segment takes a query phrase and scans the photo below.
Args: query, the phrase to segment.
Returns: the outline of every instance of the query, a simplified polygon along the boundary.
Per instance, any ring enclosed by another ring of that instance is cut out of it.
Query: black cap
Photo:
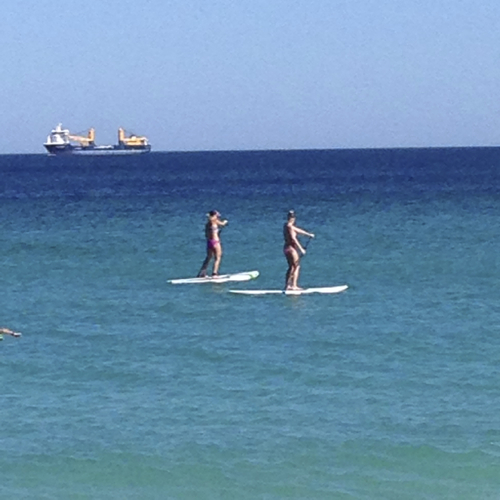
[[[291,218],[295,218],[296,216],[295,212],[294,210],[290,210],[288,213],[288,217],[289,219]]]

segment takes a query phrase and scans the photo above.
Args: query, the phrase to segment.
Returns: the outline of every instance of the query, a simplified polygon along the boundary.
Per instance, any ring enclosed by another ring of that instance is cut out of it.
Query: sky
[[[92,0],[85,1],[7,0],[0,7],[0,154],[44,153],[43,142],[58,122],[76,134],[95,127],[97,144],[115,144],[118,126],[149,138],[154,151],[177,151],[488,146],[500,145],[500,2],[496,0]]]

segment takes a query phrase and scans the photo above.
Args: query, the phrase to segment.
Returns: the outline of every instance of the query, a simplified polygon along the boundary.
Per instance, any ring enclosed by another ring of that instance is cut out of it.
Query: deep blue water
[[[500,304],[498,252],[500,245],[500,148],[445,149],[152,153],[143,157],[51,158],[42,155],[0,156],[1,274],[1,325],[23,331],[21,340],[5,336],[0,345],[0,476],[0,498],[122,498],[485,499],[497,499],[500,491]],[[231,288],[282,288],[286,266],[282,251],[282,225],[290,208],[298,213],[298,225],[316,234],[302,262],[301,286],[350,285],[341,295],[242,297],[226,293]],[[217,209],[231,222],[222,233],[224,252],[221,272],[259,269],[258,281],[233,285],[168,285],[168,279],[195,275],[204,257],[203,223],[208,210]]]

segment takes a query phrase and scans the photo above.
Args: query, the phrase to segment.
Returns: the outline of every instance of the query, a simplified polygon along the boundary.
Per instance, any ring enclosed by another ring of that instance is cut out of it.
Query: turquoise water
[[[21,340],[5,336],[0,345],[0,420],[0,498],[113,499],[135,498],[390,499],[497,499],[500,491],[500,302],[498,261],[500,209],[500,150],[494,149],[406,150],[151,154],[143,158],[49,158],[42,156],[0,156],[1,276],[1,325],[24,332]],[[339,295],[245,297],[226,293],[231,288],[278,288],[283,286],[286,264],[282,252],[282,224],[290,207],[298,212],[298,225],[316,234],[302,263],[301,286],[350,285],[347,291]],[[167,279],[194,276],[204,257],[203,226],[207,210],[217,209],[231,221],[222,234],[224,252],[221,273],[258,269],[262,275],[255,281],[233,285],[167,285]]]

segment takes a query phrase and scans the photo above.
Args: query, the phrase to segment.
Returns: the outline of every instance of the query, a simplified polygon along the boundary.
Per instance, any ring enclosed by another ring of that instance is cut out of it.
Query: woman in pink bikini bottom
[[[220,229],[228,224],[228,220],[220,220],[220,215],[218,211],[212,210],[207,215],[208,219],[205,225],[205,234],[207,242],[206,251],[207,252],[206,257],[198,274],[198,277],[207,277],[207,269],[211,259],[214,258],[212,277],[218,276],[218,273],[222,255],[222,248],[220,238]]]

